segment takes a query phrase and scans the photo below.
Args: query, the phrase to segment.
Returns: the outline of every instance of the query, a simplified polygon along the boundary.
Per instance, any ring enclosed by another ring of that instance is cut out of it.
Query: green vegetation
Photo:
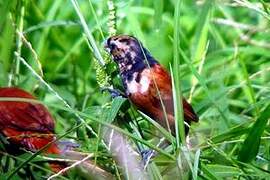
[[[73,139],[82,145],[76,150],[87,153],[93,153],[92,162],[115,176],[116,179],[135,179],[142,177],[149,179],[230,179],[267,179],[270,175],[270,130],[269,126],[270,106],[270,3],[265,0],[207,0],[203,1],[179,0],[114,0],[115,12],[108,4],[110,0],[0,0],[0,87],[9,86],[17,86],[35,94],[41,102],[47,105],[56,120],[56,134],[59,139]],[[100,91],[104,87],[113,86],[123,91],[116,67],[105,52],[102,44],[109,35],[113,34],[116,27],[116,34],[127,34],[136,36],[146,46],[156,59],[168,69],[174,77],[175,95],[180,98],[182,93],[190,101],[200,118],[199,123],[192,124],[187,147],[180,144],[184,140],[181,104],[175,101],[175,108],[179,110],[177,128],[178,136],[174,138],[163,128],[137,111],[126,99],[120,97],[112,99],[109,93]],[[0,146],[0,179],[7,177],[15,179],[28,177],[39,179],[53,175],[46,164],[41,163],[45,159],[38,152],[34,155],[29,152],[18,156],[10,155],[4,152],[2,143]],[[146,170],[140,169],[139,150],[152,148],[160,154],[149,163]],[[87,173],[76,175],[78,170],[73,170],[65,176],[58,176],[59,179],[75,179],[88,178]],[[174,144],[165,150],[157,146],[161,137],[173,140]],[[117,145],[126,147],[130,154],[116,150]],[[129,163],[119,160],[124,154]]]

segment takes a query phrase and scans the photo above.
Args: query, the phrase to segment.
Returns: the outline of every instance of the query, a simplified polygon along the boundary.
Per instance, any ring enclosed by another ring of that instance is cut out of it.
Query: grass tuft
[[[269,113],[270,85],[270,36],[269,32],[270,16],[270,3],[265,0],[201,1],[179,0],[135,1],[113,0],[101,1],[87,0],[53,1],[0,0],[0,87],[17,86],[33,93],[39,99],[35,103],[42,103],[48,106],[55,119],[57,140],[64,138],[74,140],[82,145],[76,150],[93,155],[91,161],[118,179],[131,179],[137,175],[151,179],[190,179],[269,179],[270,169]],[[176,123],[176,141],[168,131],[149,117],[135,110],[125,98],[112,99],[109,94],[100,92],[100,86],[113,87],[123,91],[117,70],[111,59],[106,56],[101,45],[107,37],[117,33],[135,35],[159,62],[171,72],[172,78]],[[0,142],[0,177],[8,177],[15,179],[41,179],[53,175],[44,162],[47,157],[39,156],[39,151],[35,153],[26,152],[20,156],[8,154]],[[200,118],[200,122],[191,124],[189,138],[185,138],[182,104],[180,98],[188,98]],[[138,157],[132,162],[140,162],[140,150],[152,149],[158,152],[158,156],[150,160],[144,167],[141,163],[132,166],[123,159],[119,161],[116,157]],[[104,131],[119,135],[131,152],[113,154],[110,148],[119,143],[112,138],[104,139]],[[78,179],[89,178],[86,173],[82,174],[77,170],[70,170],[64,179]],[[164,148],[159,147],[162,138],[174,144]],[[5,137],[0,136],[1,143],[7,141]],[[99,67],[100,72],[95,71]]]

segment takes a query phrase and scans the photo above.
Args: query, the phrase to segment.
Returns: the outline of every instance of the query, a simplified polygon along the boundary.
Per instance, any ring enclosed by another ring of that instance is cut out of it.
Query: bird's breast
[[[134,74],[132,80],[126,82],[126,86],[127,88],[128,94],[136,94],[134,93],[144,94],[148,92],[150,86],[151,80],[148,76],[144,76],[144,73],[140,73],[142,74],[138,77],[140,77],[139,79],[137,78],[138,74]]]

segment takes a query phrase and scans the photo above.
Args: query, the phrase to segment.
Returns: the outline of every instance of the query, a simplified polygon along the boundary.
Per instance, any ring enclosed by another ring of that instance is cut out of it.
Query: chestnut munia
[[[45,106],[41,104],[28,101],[29,102],[24,102],[21,100],[16,101],[15,99],[9,100],[0,100],[0,133],[6,138],[9,143],[7,148],[12,151],[18,148],[23,148],[30,151],[34,152],[44,147],[48,144],[51,143],[43,152],[47,154],[61,154],[61,150],[55,142],[51,142],[55,140],[54,129],[54,120],[53,118]],[[0,98],[19,98],[24,99],[35,100],[36,98],[29,93],[21,89],[13,87],[9,87],[5,88],[0,88]],[[58,170],[61,163],[56,164],[52,162],[51,166],[55,172]]]
[[[171,132],[175,135],[175,125],[174,114],[173,99],[171,77],[164,67],[162,67],[154,57],[143,46],[135,37],[124,35],[116,35],[107,39],[105,43],[105,47],[113,57],[114,61],[118,64],[122,81],[125,89],[125,94],[134,105],[140,110],[155,120],[165,128],[168,129],[161,103],[160,98],[161,97],[163,103],[165,107],[166,114]],[[196,122],[199,120],[191,105],[183,98],[184,121],[189,124],[193,121]],[[188,127],[186,124],[185,129],[188,134]],[[157,94],[159,90],[160,95]]]
[[[68,161],[49,161],[49,164],[53,172],[58,172],[66,167],[70,167],[69,160],[76,161],[80,161],[90,155],[73,150],[79,145],[71,141],[67,140],[59,142],[54,142],[56,138],[54,132],[54,120],[46,107],[38,102],[33,101],[37,99],[29,93],[21,89],[13,87],[6,88],[0,88],[0,109],[0,133],[5,137],[8,142],[5,146],[8,153],[16,154],[21,153],[20,148],[34,152],[45,148],[42,153],[49,154],[55,154]],[[112,179],[112,175],[99,167],[93,162],[89,160],[79,163],[84,173],[87,172],[89,177],[94,176],[98,179],[101,177],[109,177],[106,179]]]

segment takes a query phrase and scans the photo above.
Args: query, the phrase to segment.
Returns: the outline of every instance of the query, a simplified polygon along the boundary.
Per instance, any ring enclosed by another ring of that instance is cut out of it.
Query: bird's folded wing
[[[172,91],[171,78],[169,74],[164,68],[157,64],[153,67],[152,67],[150,72],[148,76],[154,78],[155,81],[152,81],[149,92],[153,98],[152,102],[155,104],[160,104],[160,99],[162,99],[162,100],[167,112],[168,113],[172,115],[174,114],[173,98]],[[184,117],[186,120],[191,121],[198,122],[198,117],[191,106],[184,98],[182,102],[183,103]]]
[[[41,104],[25,102],[7,101],[0,101],[0,128],[6,127],[13,128],[20,130],[38,131],[42,132],[47,131],[53,131],[54,127],[54,121],[50,114],[46,108],[46,107]],[[21,98],[36,99],[32,95],[22,90],[15,88],[10,88],[5,90],[5,89],[0,91],[0,97],[17,97]]]

